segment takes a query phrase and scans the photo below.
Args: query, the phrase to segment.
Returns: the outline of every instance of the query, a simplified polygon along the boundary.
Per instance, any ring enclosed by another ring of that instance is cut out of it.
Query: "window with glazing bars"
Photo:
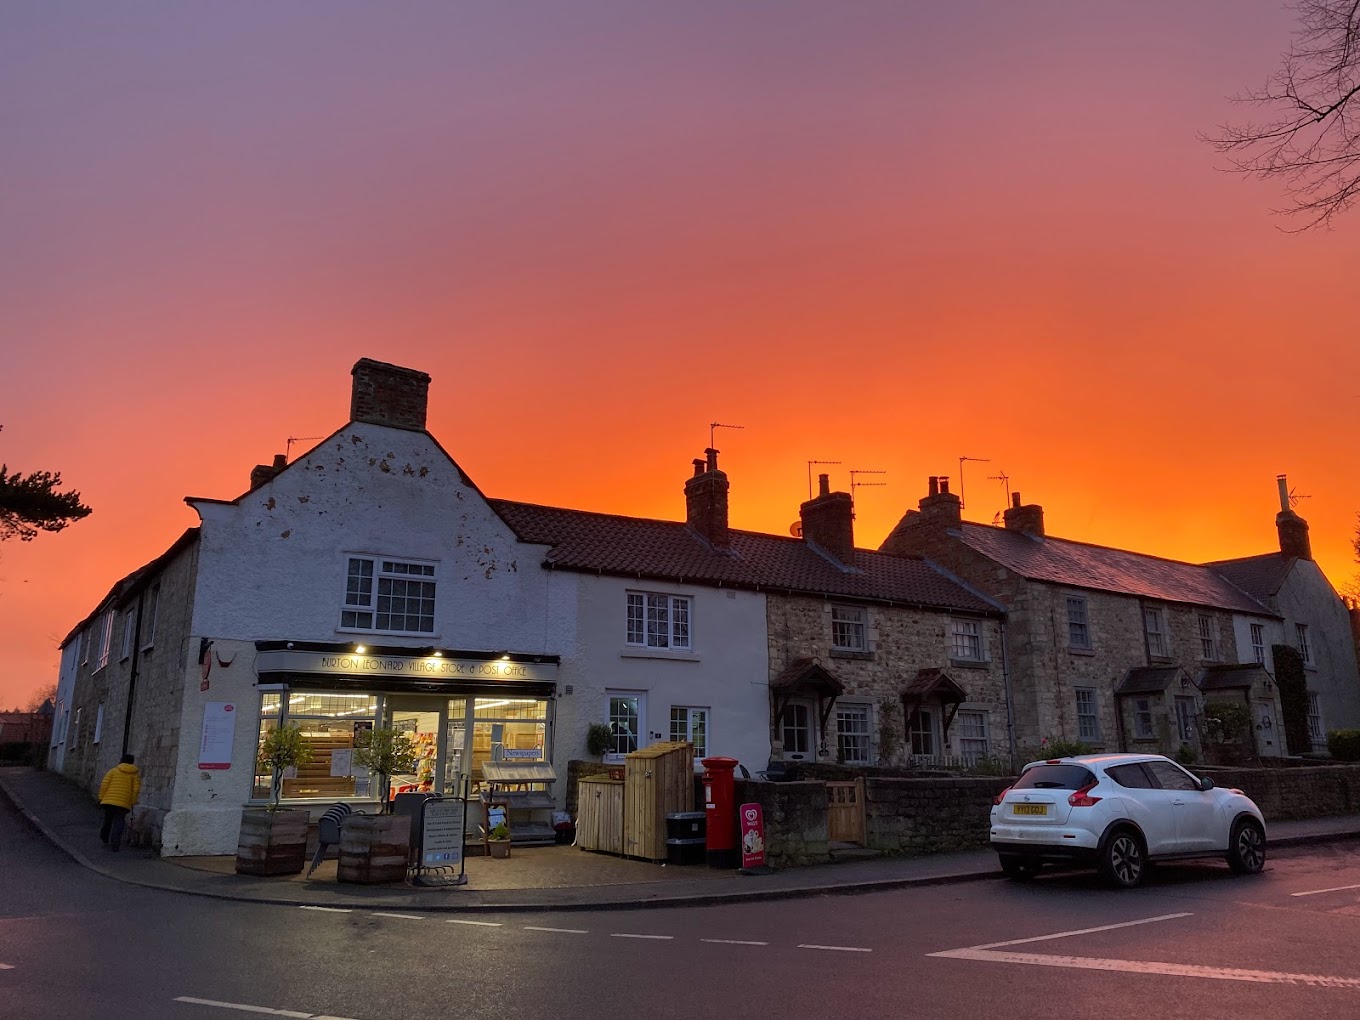
[[[1250,636],[1254,661],[1258,663],[1264,664],[1265,660],[1265,653],[1264,630],[1263,625],[1259,624],[1250,624]]]
[[[969,758],[988,756],[989,750],[988,717],[985,711],[962,710],[957,713],[955,725],[959,740],[960,753]]]
[[[1305,624],[1296,624],[1296,630],[1298,650],[1305,664],[1312,664],[1311,651],[1308,633],[1308,626]]]
[[[411,633],[433,633],[436,586],[434,565],[429,564],[351,557],[348,561],[345,602],[341,622],[342,628]]]
[[[1160,608],[1145,608],[1143,612],[1149,655],[1157,657],[1168,657],[1170,653],[1169,641],[1165,631],[1163,614]]]
[[[976,621],[954,620],[952,624],[952,658],[960,660],[979,661],[983,660],[983,650],[980,623]]]
[[[1099,720],[1095,688],[1077,688],[1075,692],[1078,724],[1078,733],[1079,739],[1089,741],[1099,741]]]
[[[849,705],[837,707],[837,760],[846,764],[868,764],[870,753],[870,736],[869,707],[865,705]]]
[[[1091,640],[1087,610],[1087,598],[1076,596],[1067,596],[1066,605],[1069,635],[1069,645],[1074,648],[1087,649],[1091,648]]]
[[[1199,638],[1201,642],[1201,659],[1211,661],[1217,659],[1217,644],[1215,636],[1213,618],[1207,615],[1200,614],[1198,618],[1198,624]]]
[[[863,607],[847,606],[832,606],[832,645],[836,650],[863,651],[867,649],[866,634],[866,612]]]
[[[690,742],[693,746],[694,759],[701,759],[707,756],[707,726],[708,708],[672,706],[670,716],[670,740],[674,742]]]
[[[643,592],[629,592],[627,596],[627,644],[640,647],[686,649],[691,648],[690,617],[691,601],[689,597]]]

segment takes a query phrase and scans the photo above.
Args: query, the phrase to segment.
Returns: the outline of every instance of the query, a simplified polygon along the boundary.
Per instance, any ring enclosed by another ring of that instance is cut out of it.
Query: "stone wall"
[[[1267,822],[1337,816],[1360,812],[1360,765],[1256,769],[1230,768],[1192,768],[1193,772],[1210,776],[1218,786],[1239,788],[1254,800],[1260,808]]]
[[[762,807],[768,865],[778,868],[827,863],[831,860],[827,820],[827,797],[825,785],[819,782],[784,782],[776,783],[738,780],[736,784],[736,804],[757,803]]]
[[[975,777],[920,779],[870,778],[865,783],[866,846],[891,855],[916,855],[988,848],[989,844],[989,815],[995,795],[1012,782],[1010,778]]]

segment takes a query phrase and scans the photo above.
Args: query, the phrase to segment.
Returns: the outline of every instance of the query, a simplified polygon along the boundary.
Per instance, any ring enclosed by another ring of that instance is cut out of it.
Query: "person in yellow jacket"
[[[112,851],[118,851],[123,837],[126,817],[139,798],[141,783],[140,773],[131,754],[125,754],[118,765],[108,771],[102,780],[99,792],[99,803],[103,812],[103,820],[100,831],[101,842]]]

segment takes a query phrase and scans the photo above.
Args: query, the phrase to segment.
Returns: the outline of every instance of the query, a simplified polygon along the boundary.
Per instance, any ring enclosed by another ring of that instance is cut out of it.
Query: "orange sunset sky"
[[[887,471],[857,493],[857,544],[874,549],[935,473],[956,476],[966,454],[965,517],[989,522],[1005,502],[999,472],[1029,501],[1044,504],[1049,533],[1197,561],[1275,550],[1276,474],[1288,473],[1322,567],[1338,585],[1356,573],[1352,543],[1360,497],[1353,444],[1360,394],[1356,275],[1360,210],[1329,232],[1283,233],[1278,188],[1224,174],[1196,135],[1238,115],[1224,98],[1273,71],[1293,25],[1276,0],[647,3],[6,4],[0,12],[0,458],[13,470],[59,470],[95,512],[63,533],[0,546],[0,709],[57,679],[58,643],[119,577],[161,552],[195,519],[183,496],[235,497],[290,437],[322,437],[347,420],[350,365],[364,355],[431,373],[430,430],[488,495],[675,520],[683,514],[682,486],[714,420],[745,427],[718,435],[734,526],[785,534],[807,494],[809,459],[828,460],[833,487],[848,488],[850,469]]]

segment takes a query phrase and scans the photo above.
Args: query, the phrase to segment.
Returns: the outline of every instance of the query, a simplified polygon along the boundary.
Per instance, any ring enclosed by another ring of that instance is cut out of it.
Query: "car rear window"
[[[1083,766],[1071,764],[1045,765],[1036,766],[1024,772],[1011,789],[1046,789],[1079,790],[1095,782],[1095,776]]]

